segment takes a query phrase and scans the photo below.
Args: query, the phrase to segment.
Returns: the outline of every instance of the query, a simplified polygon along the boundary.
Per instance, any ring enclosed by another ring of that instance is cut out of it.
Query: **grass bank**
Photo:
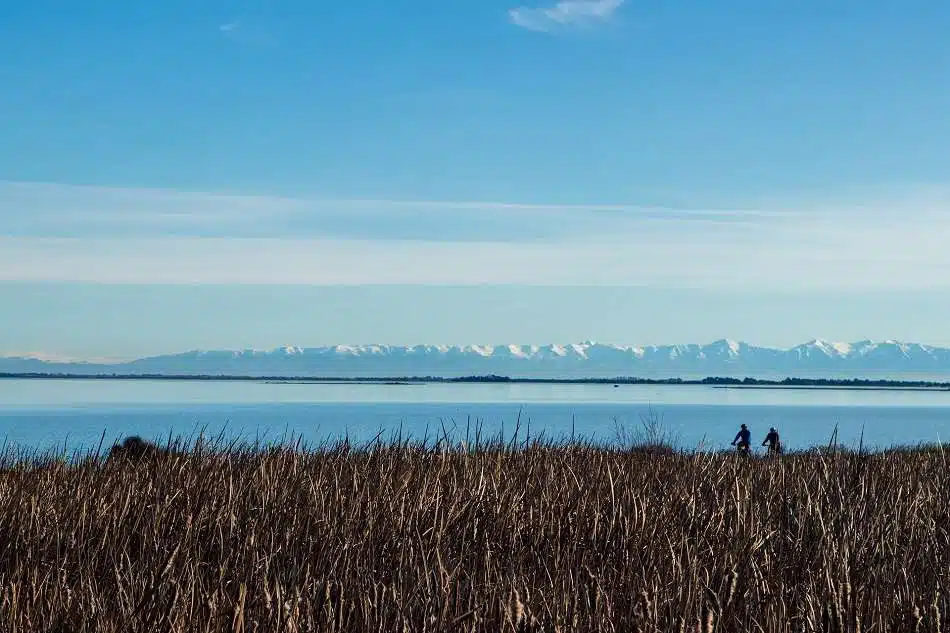
[[[769,459],[540,443],[518,446],[497,442],[475,448],[377,444],[356,448],[345,443],[308,450],[200,446],[183,454],[73,463],[8,456],[0,480],[0,631],[657,631],[940,631],[948,614],[947,582],[950,571],[950,463],[940,449],[903,450],[876,454],[812,453]]]

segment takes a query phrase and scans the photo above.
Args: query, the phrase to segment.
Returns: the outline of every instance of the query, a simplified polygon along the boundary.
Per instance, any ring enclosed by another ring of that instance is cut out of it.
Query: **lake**
[[[572,433],[605,442],[616,439],[618,426],[635,434],[645,416],[655,415],[681,447],[727,447],[742,422],[752,430],[754,444],[760,443],[771,425],[778,428],[787,447],[795,449],[827,443],[837,424],[839,442],[856,447],[863,433],[865,446],[877,447],[938,441],[950,436],[950,391],[873,391],[806,389],[725,389],[706,386],[507,384],[283,384],[223,381],[32,380],[0,379],[0,438],[9,446],[43,449],[55,447],[71,450],[96,447],[105,433],[106,444],[132,433],[157,440],[170,435],[194,436],[198,433],[229,438],[275,440],[292,435],[312,443],[347,436],[356,442],[371,439],[382,431],[386,439],[396,432],[421,438],[447,430],[463,438],[467,429],[481,423],[483,436],[504,431],[509,438],[520,418],[521,433],[563,439]]]

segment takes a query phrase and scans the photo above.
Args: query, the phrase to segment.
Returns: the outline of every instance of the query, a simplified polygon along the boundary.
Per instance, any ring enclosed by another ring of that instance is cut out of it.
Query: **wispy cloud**
[[[265,29],[258,23],[238,20],[233,20],[219,24],[218,31],[225,37],[235,42],[248,45],[263,46],[273,46],[277,44],[277,38],[269,31]]]
[[[520,7],[509,10],[509,17],[512,23],[520,27],[533,31],[549,33],[569,28],[584,27],[603,23],[610,20],[617,10],[624,4],[624,0],[563,0],[552,6],[540,7]]]
[[[707,236],[670,234],[643,239],[628,235],[602,240],[581,240],[566,244],[536,243],[413,243],[372,240],[188,238],[106,240],[0,238],[0,279],[22,281],[71,281],[143,284],[406,284],[621,285],[716,290],[833,290],[946,289],[950,275],[950,259],[944,246],[950,234],[944,226],[940,234],[896,249],[874,234],[863,235],[860,243],[843,244],[826,238],[809,239],[801,232],[782,241],[756,231]]]
[[[0,207],[6,211],[0,234],[28,237],[149,237],[162,236],[278,238],[282,237],[446,241],[457,242],[552,239],[569,240],[580,237],[613,232],[632,223],[640,230],[664,221],[739,222],[762,215],[762,211],[656,207],[616,204],[573,205],[500,201],[481,201],[307,198],[228,195],[155,189],[130,189],[34,183],[0,183]]]
[[[623,204],[572,205],[516,202],[307,199],[15,183],[0,183],[0,281],[89,281],[107,283],[354,284],[440,284],[637,285],[672,288],[737,289],[898,289],[947,288],[950,278],[950,190],[937,188],[853,197],[717,209],[647,207]]]

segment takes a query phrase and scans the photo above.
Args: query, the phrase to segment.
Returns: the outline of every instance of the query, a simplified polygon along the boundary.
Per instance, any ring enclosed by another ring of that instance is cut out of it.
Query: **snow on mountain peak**
[[[819,356],[833,358],[842,358],[851,354],[854,346],[848,343],[832,342],[819,338],[815,338],[808,342],[792,348],[790,351],[797,352],[800,357],[811,357],[813,352]]]
[[[845,356],[851,353],[852,349],[852,345],[848,343],[839,342],[835,342],[830,344],[840,355]]]
[[[789,349],[761,347],[725,338],[706,344],[637,346],[584,342],[567,344],[435,345],[392,346],[383,344],[310,347],[285,346],[266,350],[196,350],[184,353],[122,361],[80,363],[52,358],[0,357],[0,372],[154,373],[215,375],[317,375],[339,376],[480,375],[639,376],[728,375],[748,376],[763,375],[802,376],[814,372],[829,372],[835,375],[879,376],[903,372],[922,372],[929,375],[950,372],[950,349],[891,340],[842,343],[817,338]]]
[[[727,348],[731,355],[738,355],[741,346],[739,342],[728,338],[718,341],[717,343]]]

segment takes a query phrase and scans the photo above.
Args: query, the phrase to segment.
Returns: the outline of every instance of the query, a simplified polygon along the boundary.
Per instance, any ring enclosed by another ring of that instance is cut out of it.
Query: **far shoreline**
[[[180,382],[241,382],[270,384],[325,385],[334,384],[388,386],[407,386],[433,384],[530,384],[626,386],[704,386],[719,389],[764,390],[886,391],[950,391],[950,382],[914,380],[801,378],[769,379],[721,377],[708,377],[699,379],[673,378],[607,377],[565,378],[513,377],[493,375],[479,376],[343,377],[216,375],[126,374],[22,373],[0,373],[0,380],[93,381],[157,381]]]

